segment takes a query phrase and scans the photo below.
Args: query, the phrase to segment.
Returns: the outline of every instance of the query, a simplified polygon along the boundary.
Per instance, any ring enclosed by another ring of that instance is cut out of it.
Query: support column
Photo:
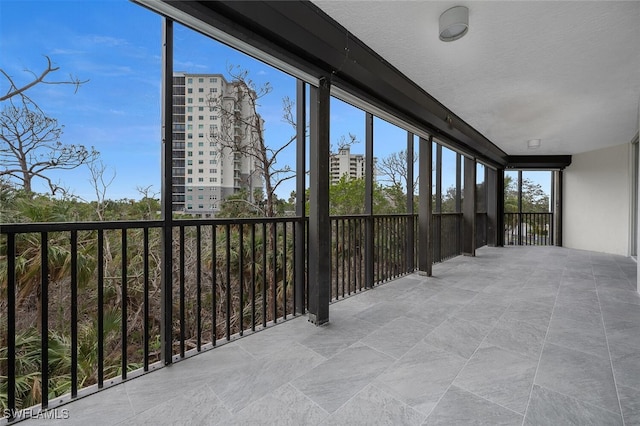
[[[407,272],[413,272],[415,268],[414,257],[415,237],[414,222],[414,137],[413,133],[407,131],[407,149],[406,153],[407,169],[407,180],[406,184],[407,196],[407,202],[406,209],[409,216],[407,219],[406,230],[407,239],[406,246]]]
[[[365,201],[364,212],[366,216],[365,223],[365,287],[369,288],[373,287],[374,281],[374,231],[373,208],[373,178],[374,172],[373,167],[373,115],[367,112],[365,115]]]
[[[462,156],[460,153],[456,153],[456,181],[455,204],[455,213],[462,213]],[[462,235],[463,223],[461,215],[456,215],[456,241],[457,253],[462,254]]]
[[[421,275],[432,276],[433,253],[432,246],[432,233],[431,231],[432,223],[432,138],[430,135],[429,139],[419,138],[419,154],[420,158],[419,165],[419,209],[418,213],[419,229],[419,238],[418,243],[419,263],[418,267]]]
[[[319,82],[319,87],[310,86],[310,195],[309,234],[308,238],[309,250],[309,321],[317,325],[321,325],[329,321],[330,284],[331,259],[330,242],[331,230],[329,212],[329,163],[330,145],[329,141],[330,107],[330,81],[323,77]]]
[[[476,238],[476,163],[475,159],[464,157],[464,191],[463,214],[463,238],[462,251],[464,255],[475,256]]]
[[[518,245],[520,246],[522,245],[523,227],[522,218],[523,220],[522,212],[523,214],[522,207],[522,195],[523,181],[522,170],[519,170],[518,173]]]
[[[306,276],[305,271],[306,248],[305,241],[306,230],[305,217],[306,165],[306,98],[305,83],[301,80],[297,80],[296,87],[296,207],[296,215],[299,219],[295,226],[295,289],[294,312],[302,315],[305,311],[305,280]]]
[[[442,224],[443,218],[441,214],[442,212],[442,146],[436,142],[435,175],[435,209],[434,213],[438,216],[438,220],[433,221],[433,248],[434,256],[438,262],[442,260],[441,250],[442,238]]]
[[[163,16],[162,23],[162,96],[161,102],[162,138],[162,189],[161,212],[163,224],[162,241],[162,260],[161,315],[161,360],[166,365],[171,364],[173,352],[172,348],[173,334],[172,308],[173,304],[172,293],[172,229],[173,225],[172,210],[173,162],[173,144],[172,131],[173,119],[172,115],[173,105],[173,21]]]
[[[553,239],[555,246],[562,246],[563,244],[562,238],[563,212],[563,171],[561,170],[555,172],[554,187],[554,219]]]
[[[491,247],[498,247],[503,246],[504,232],[504,169],[495,170],[487,167],[486,172],[487,204],[487,245]]]

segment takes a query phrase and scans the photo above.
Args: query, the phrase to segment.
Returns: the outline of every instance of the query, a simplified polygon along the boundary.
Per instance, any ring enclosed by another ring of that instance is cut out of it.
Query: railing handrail
[[[165,224],[162,220],[137,220],[135,221],[95,221],[73,222],[33,222],[0,224],[0,234],[13,234],[43,232],[60,232],[102,230],[159,228]],[[195,219],[180,219],[173,222],[173,227],[186,226],[201,226],[222,225],[274,223],[291,222],[297,222],[307,219],[302,217],[282,216],[280,217],[238,218],[217,218]]]

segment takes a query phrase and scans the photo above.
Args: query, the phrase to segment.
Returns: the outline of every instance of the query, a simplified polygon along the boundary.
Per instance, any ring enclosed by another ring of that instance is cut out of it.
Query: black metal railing
[[[3,294],[0,299],[3,321],[0,337],[0,395],[3,408],[10,419],[15,410],[38,404],[45,410],[51,399],[66,394],[76,397],[79,389],[92,385],[102,388],[106,381],[116,378],[124,380],[132,370],[148,371],[151,364],[160,360],[160,330],[164,313],[161,302],[162,274],[162,221],[137,221],[133,222],[103,222],[27,224],[3,225],[1,232],[5,237],[0,242],[0,281]],[[219,342],[294,315],[297,292],[306,293],[306,282],[294,285],[296,256],[306,256],[306,249],[294,250],[298,218],[225,219],[174,221],[172,252],[172,323],[171,338],[174,360],[185,357],[189,350],[200,351]]]
[[[416,215],[398,214],[394,215],[369,215],[331,216],[332,241],[332,301],[366,289],[367,269],[366,257],[367,241],[371,241],[372,261],[370,265],[372,281],[370,285],[381,283],[412,272],[414,268],[409,268],[409,256],[415,256],[415,250],[408,252],[407,237],[409,226],[417,226]],[[371,239],[367,240],[367,229],[368,221],[371,228]],[[417,265],[417,258],[414,257],[413,265]]]
[[[0,330],[0,401],[7,414],[39,403],[44,410],[54,398],[59,402],[62,394],[77,397],[79,389],[93,386],[97,389],[160,366],[162,358],[162,327],[170,323],[168,339],[172,361],[177,360],[305,311],[308,304],[308,244],[296,245],[298,232],[309,232],[305,218],[287,217],[282,218],[174,220],[170,245],[163,243],[164,221],[2,224],[0,244],[0,315],[4,318]],[[332,299],[336,300],[414,271],[418,264],[418,216],[406,214],[338,216],[331,218]],[[433,233],[439,238],[434,260],[440,262],[460,254],[462,214],[433,214]],[[171,288],[164,283],[163,251],[170,246]],[[303,271],[299,271],[299,256],[304,256]]]
[[[433,245],[434,249],[433,258],[434,263],[438,263],[454,257],[460,255],[462,251],[462,213],[432,213],[433,227]]]
[[[553,213],[504,213],[504,245],[553,245]]]
[[[487,243],[487,222],[488,220],[486,212],[477,212],[476,215],[476,227],[475,225],[476,233],[476,248],[484,247]]]

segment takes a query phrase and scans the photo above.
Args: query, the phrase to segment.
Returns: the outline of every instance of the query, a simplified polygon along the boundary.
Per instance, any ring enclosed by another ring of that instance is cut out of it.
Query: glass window
[[[193,179],[191,178],[187,178],[187,183],[192,183],[193,181]]]
[[[187,112],[192,112],[193,111],[193,107],[187,107]]]
[[[193,93],[193,89],[192,88],[188,88],[187,93],[189,94]]]
[[[199,78],[198,81],[199,83],[203,83],[204,82],[204,78]]]
[[[187,103],[189,103],[189,104],[193,103],[193,99],[191,98],[187,98]]]
[[[202,87],[198,89],[199,94],[200,93],[203,93],[204,91],[204,87],[203,89]]]
[[[188,84],[192,84],[193,82],[193,78],[188,78],[187,80]]]

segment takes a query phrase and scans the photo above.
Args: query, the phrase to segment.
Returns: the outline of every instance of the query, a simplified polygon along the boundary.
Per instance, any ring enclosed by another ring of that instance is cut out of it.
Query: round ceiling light
[[[468,31],[468,8],[464,6],[456,6],[445,11],[440,15],[439,22],[439,36],[440,40],[447,42],[456,40],[464,36]]]

